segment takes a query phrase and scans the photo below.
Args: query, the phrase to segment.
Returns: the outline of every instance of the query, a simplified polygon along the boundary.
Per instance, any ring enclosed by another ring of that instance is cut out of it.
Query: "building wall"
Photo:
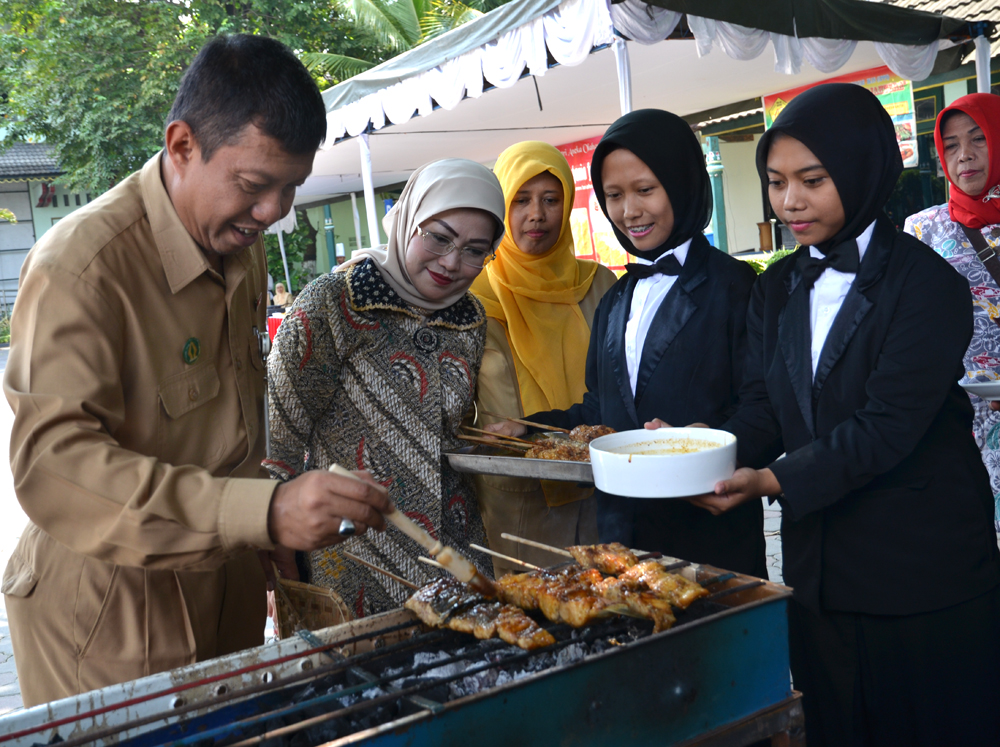
[[[38,182],[30,182],[31,202],[34,218],[36,237],[36,241],[42,237],[57,221],[68,215],[81,206],[91,201],[92,196],[88,194],[70,192],[62,187],[54,187],[55,197],[49,207],[41,208],[36,207],[42,192],[42,185]]]
[[[741,142],[720,142],[719,150],[723,167],[723,186],[724,190],[729,253],[760,249],[757,222],[764,220],[760,183],[755,164],[756,145],[761,135],[753,135],[753,141]]]
[[[30,191],[28,182],[0,183],[0,206],[11,210],[18,222],[14,224],[0,221],[0,303],[6,306],[8,310],[16,297],[20,270],[28,251],[35,242],[35,231],[32,219],[32,205]]]

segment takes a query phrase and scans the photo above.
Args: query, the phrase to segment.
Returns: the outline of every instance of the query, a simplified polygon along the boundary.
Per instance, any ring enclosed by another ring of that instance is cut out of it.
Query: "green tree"
[[[399,54],[478,17],[510,0],[471,0],[467,3],[456,0],[332,0],[339,15],[351,23],[359,39],[364,39],[371,45]],[[349,77],[373,66],[383,60],[373,58],[365,60],[326,51],[314,51],[303,55],[302,60],[314,73],[331,79],[338,76]]]
[[[70,189],[99,194],[140,167],[161,146],[164,123],[184,69],[208,38],[219,33],[250,33],[270,36],[288,44],[307,63],[323,89],[477,16],[507,0],[406,0],[42,0],[0,0],[0,150],[5,143],[43,141],[51,145],[66,175],[59,182]]]
[[[0,133],[0,143],[43,141],[52,145],[66,175],[59,182],[74,190],[100,193],[141,166],[161,146],[164,123],[184,69],[207,39],[216,34],[243,32],[273,36],[298,51],[336,49],[348,56],[379,61],[393,53],[356,34],[352,23],[338,19],[331,0],[248,0],[238,3],[204,0],[180,3],[157,0],[0,0]],[[334,71],[318,78],[323,86],[340,81]]]

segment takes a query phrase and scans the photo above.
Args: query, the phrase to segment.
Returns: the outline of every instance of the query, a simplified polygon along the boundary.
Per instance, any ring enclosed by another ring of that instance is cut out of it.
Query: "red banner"
[[[574,177],[576,194],[570,217],[577,257],[596,260],[621,274],[629,256],[621,247],[614,235],[611,224],[602,212],[593,189],[590,173],[592,153],[599,141],[600,136],[556,147],[567,159]]]

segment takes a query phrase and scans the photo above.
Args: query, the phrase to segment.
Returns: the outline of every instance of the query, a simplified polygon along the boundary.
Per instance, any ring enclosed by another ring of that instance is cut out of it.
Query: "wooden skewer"
[[[541,570],[541,568],[537,566],[501,553],[497,552],[485,547],[480,546],[471,542],[469,546],[472,549],[480,551],[490,555],[504,560],[510,563],[533,570]]]
[[[418,585],[404,579],[392,573],[387,570],[377,566],[351,553],[341,550],[341,554],[353,561],[363,565],[394,580],[399,583],[407,587],[415,590],[420,588]]]
[[[539,428],[548,431],[562,432],[567,434],[571,432],[569,429],[562,428],[545,424],[538,423],[517,418],[501,415],[483,410],[482,414],[525,425],[530,427]]]
[[[566,550],[530,540],[506,533],[502,533],[501,537],[505,539],[540,549],[563,556],[573,558],[572,554]]]
[[[494,447],[527,451],[534,447],[534,443],[530,446],[513,442],[501,441],[475,436],[464,436],[460,435],[456,437],[460,440],[494,446]]]
[[[383,513],[384,518],[421,546],[432,556],[438,558],[446,570],[484,595],[491,597],[497,596],[498,590],[494,581],[485,577],[471,562],[455,549],[445,545],[430,535],[428,531],[391,505],[389,511]],[[362,481],[357,476],[336,464],[330,466],[329,471],[347,478]]]
[[[420,562],[422,562],[428,565],[441,569],[445,568],[442,564],[430,558],[427,558],[419,555],[416,559]]]
[[[532,442],[521,438],[506,435],[482,429],[476,428],[471,426],[463,425],[462,427],[470,431],[488,435],[498,439],[507,440],[531,446],[536,445]]]

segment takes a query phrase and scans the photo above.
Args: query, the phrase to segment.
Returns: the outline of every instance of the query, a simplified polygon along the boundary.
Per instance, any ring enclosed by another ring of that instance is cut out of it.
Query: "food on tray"
[[[584,568],[595,568],[606,574],[617,575],[636,565],[638,561],[635,555],[626,547],[620,543],[614,543],[577,546],[572,546],[567,548],[576,562]]]
[[[465,633],[470,633],[481,639],[490,638],[495,634],[506,642],[526,650],[547,646],[555,642],[554,637],[542,628],[518,607],[500,602],[491,602],[474,592],[465,584],[452,577],[446,577],[437,580],[419,589],[404,603],[404,607],[414,612],[421,621],[431,627],[446,628]]]
[[[653,455],[686,454],[718,448],[724,445],[714,441],[687,437],[681,438],[666,438],[637,442],[617,447],[611,447],[606,450],[612,453],[640,455]]]
[[[526,458],[544,459],[587,462],[590,458],[588,445],[564,439],[546,439],[539,442],[525,453]]]
[[[589,426],[587,425],[581,425],[572,429],[569,434],[569,439],[583,443],[588,444],[593,440],[600,437],[616,433],[614,429],[608,426],[602,425]]]
[[[535,446],[525,453],[525,458],[586,462],[590,462],[589,444],[591,440],[617,432],[608,426],[600,425],[593,426],[581,425],[571,430],[566,438],[548,438],[537,441]]]

